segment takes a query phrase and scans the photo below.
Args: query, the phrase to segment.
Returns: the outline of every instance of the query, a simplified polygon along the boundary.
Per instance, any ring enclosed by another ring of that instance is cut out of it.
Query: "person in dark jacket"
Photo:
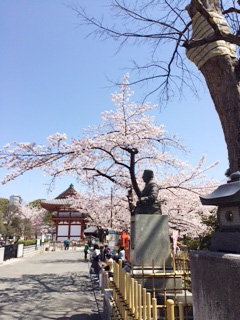
[[[95,244],[93,249],[92,256],[92,262],[91,267],[94,271],[95,274],[99,277],[100,268],[99,264],[100,260],[100,253],[99,246],[96,244]]]

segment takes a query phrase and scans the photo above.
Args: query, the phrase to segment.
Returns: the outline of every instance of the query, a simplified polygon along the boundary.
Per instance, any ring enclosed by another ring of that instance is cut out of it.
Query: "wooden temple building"
[[[68,189],[63,192],[58,196],[54,199],[50,200],[41,200],[41,206],[45,209],[49,211],[53,212],[52,220],[55,225],[55,241],[63,241],[67,239],[73,240],[77,241],[84,238],[84,232],[85,226],[87,222],[87,215],[71,208],[74,202],[74,198],[77,194],[77,192],[74,188],[72,184],[71,184]]]

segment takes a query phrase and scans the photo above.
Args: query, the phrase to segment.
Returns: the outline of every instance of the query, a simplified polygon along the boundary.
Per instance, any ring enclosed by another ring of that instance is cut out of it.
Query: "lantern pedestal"
[[[231,320],[235,320],[239,317],[240,285],[240,192],[240,171],[231,175],[231,180],[227,183],[218,187],[214,192],[209,195],[201,197],[200,198],[203,205],[214,205],[218,206],[217,216],[219,224],[219,230],[212,237],[210,251],[190,251],[190,264],[192,285],[194,320],[204,320],[208,319],[215,320],[226,319]]]
[[[198,251],[190,251],[190,263],[192,286],[192,292],[194,316],[194,320],[221,320],[226,319],[231,320],[235,320],[239,318],[240,284],[240,255],[216,252]]]

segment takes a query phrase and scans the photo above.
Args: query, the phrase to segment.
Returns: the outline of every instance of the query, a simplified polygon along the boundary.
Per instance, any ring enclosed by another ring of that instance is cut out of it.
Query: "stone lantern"
[[[210,249],[212,251],[224,252],[233,253],[240,253],[240,171],[233,173],[230,177],[231,179],[225,184],[221,185],[212,193],[208,195],[200,197],[200,199],[203,205],[214,205],[218,206],[217,217],[220,228],[212,237]]]

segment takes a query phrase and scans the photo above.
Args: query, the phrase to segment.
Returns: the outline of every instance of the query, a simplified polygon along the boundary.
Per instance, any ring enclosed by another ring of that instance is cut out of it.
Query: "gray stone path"
[[[64,320],[102,320],[103,297],[95,281],[92,280],[89,274],[89,263],[85,262],[83,258],[83,247],[75,251],[70,248],[68,251],[63,250],[54,252],[47,252],[26,258],[12,259],[0,265],[0,320],[10,320],[14,319],[21,320],[55,319]]]

